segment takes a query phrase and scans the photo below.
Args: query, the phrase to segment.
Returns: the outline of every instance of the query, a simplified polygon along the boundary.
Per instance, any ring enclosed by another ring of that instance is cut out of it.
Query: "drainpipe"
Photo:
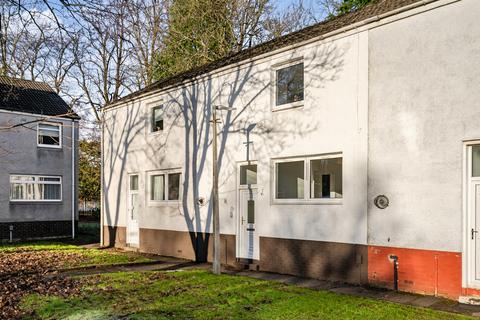
[[[72,220],[72,239],[75,239],[75,201],[76,203],[75,194],[75,141],[75,121],[76,120],[72,119],[71,137],[72,142],[71,149],[71,155],[72,159],[71,164],[71,179],[72,191],[71,189],[72,195],[72,206],[71,210]]]
[[[390,255],[390,259],[394,260],[393,261],[393,266],[394,284],[394,290],[397,291],[398,291],[398,256],[394,255]]]

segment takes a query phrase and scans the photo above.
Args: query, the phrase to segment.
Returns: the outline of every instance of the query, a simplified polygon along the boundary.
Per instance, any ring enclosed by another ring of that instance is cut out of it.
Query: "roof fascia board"
[[[176,84],[161,88],[152,90],[126,100],[115,103],[103,109],[104,112],[115,109],[140,100],[147,98],[152,95],[161,94],[166,94],[173,90],[176,90],[208,77],[216,76],[228,73],[233,69],[237,69],[243,66],[254,62],[261,63],[272,56],[288,51],[303,47],[316,42],[332,41],[378,27],[441,7],[458,2],[463,0],[423,0],[367,19],[310,39],[290,45],[268,52],[227,65]]]

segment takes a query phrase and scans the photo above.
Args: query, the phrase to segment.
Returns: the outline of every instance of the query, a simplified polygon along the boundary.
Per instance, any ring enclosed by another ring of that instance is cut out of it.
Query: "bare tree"
[[[139,88],[151,84],[154,80],[154,69],[157,56],[164,46],[164,40],[168,27],[168,9],[170,5],[170,0],[136,0],[128,2],[128,34],[134,48],[132,58],[133,62],[136,66],[136,83]]]
[[[90,107],[96,119],[100,121],[99,108],[118,98],[126,92],[130,92],[134,83],[133,79],[133,65],[129,63],[132,52],[132,47],[128,39],[126,18],[127,12],[127,0],[113,0],[108,3],[110,10],[109,12],[86,9],[81,11],[82,28],[77,33],[74,39],[73,52],[75,59],[74,77],[82,90],[85,101]]]

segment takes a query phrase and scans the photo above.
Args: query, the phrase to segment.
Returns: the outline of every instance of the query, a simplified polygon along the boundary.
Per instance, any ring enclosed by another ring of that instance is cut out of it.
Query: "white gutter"
[[[127,99],[107,106],[104,110],[109,110],[123,105],[130,102],[163,92],[167,92],[173,88],[184,86],[206,77],[210,77],[237,67],[260,60],[294,49],[338,35],[343,35],[350,31],[362,32],[359,28],[372,29],[381,25],[385,24],[434,9],[457,2],[462,0],[422,0],[414,3],[358,22],[319,36],[275,50],[236,62],[210,71],[200,75],[166,87],[152,90]],[[381,24],[373,25],[376,22],[394,16],[396,16],[408,11],[432,4],[437,1],[439,3],[421,11],[417,11],[413,12],[409,15],[399,17]]]
[[[72,128],[71,139],[72,137],[71,154],[72,159],[71,164],[72,162],[71,167],[72,191],[71,189],[72,195],[72,207],[71,211],[72,219],[72,239],[75,239],[75,205],[76,201],[75,194],[75,145],[75,120],[72,119]]]

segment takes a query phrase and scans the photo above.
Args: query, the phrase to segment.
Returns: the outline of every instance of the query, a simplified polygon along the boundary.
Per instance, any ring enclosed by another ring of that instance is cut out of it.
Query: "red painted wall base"
[[[456,300],[463,293],[462,286],[462,257],[460,252],[449,252],[377,246],[369,246],[368,251],[368,280],[371,285],[376,286],[390,288],[394,288],[394,264],[390,256],[394,255],[398,257],[398,289],[401,291],[432,295],[441,296]]]

